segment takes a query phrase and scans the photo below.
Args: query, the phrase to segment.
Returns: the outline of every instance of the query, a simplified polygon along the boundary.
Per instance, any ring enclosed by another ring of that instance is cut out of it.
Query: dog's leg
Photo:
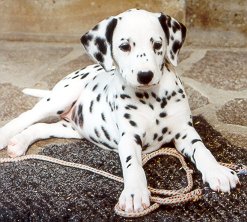
[[[43,123],[38,123],[31,126],[21,132],[10,139],[7,150],[9,156],[14,157],[20,156],[25,154],[29,146],[33,143],[38,140],[55,137],[66,138],[82,138],[82,136],[73,128],[72,127],[70,123],[62,120],[56,123],[49,124]]]
[[[178,150],[184,155],[190,158],[192,162],[196,165],[197,168],[202,174],[203,181],[208,183],[211,188],[216,191],[230,192],[230,188],[235,188],[239,180],[235,172],[219,164],[209,150],[206,148],[197,132],[196,131],[193,126],[188,126],[182,133],[178,133],[175,137],[175,145]]]
[[[18,117],[14,119],[1,128],[0,129],[0,150],[6,147],[10,138],[19,133],[23,130],[31,125],[40,121],[48,117],[59,117],[63,113],[70,109],[73,103],[77,100],[79,96],[81,91],[81,87],[70,87],[66,87],[66,91],[60,87],[57,87],[52,90],[49,95],[41,99],[32,109],[27,111],[23,113]]]
[[[142,210],[150,205],[150,193],[147,187],[147,183],[145,174],[142,165],[141,151],[142,153],[141,142],[142,144],[140,137],[137,135],[129,135],[125,134],[121,139],[119,145],[119,153],[123,171],[124,183],[124,188],[119,199],[119,207],[128,212],[138,212]]]

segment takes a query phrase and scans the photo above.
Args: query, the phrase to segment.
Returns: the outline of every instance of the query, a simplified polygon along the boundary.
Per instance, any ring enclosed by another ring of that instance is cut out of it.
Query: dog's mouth
[[[158,84],[152,84],[148,85],[140,85],[136,87],[137,89],[144,90],[149,89],[157,85]]]

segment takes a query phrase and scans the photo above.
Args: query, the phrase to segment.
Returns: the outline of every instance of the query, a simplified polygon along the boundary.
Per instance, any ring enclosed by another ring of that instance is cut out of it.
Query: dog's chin
[[[136,86],[136,89],[141,90],[146,90],[151,89],[157,85],[158,84],[151,84],[149,85],[140,85]]]

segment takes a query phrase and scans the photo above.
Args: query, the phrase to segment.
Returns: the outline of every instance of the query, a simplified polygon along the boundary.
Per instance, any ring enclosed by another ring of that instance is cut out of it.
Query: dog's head
[[[81,41],[87,52],[98,62],[103,66],[106,71],[111,71],[113,63],[127,83],[135,87],[150,86],[158,84],[161,78],[165,60],[168,60],[172,65],[177,66],[178,58],[178,54],[183,44],[186,34],[186,30],[185,26],[169,16],[162,13],[153,13],[142,10],[132,9],[115,16],[102,21],[91,30],[81,37]]]

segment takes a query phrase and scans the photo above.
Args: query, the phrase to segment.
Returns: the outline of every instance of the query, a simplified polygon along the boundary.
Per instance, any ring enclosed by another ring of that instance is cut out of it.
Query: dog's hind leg
[[[15,157],[20,156],[25,154],[29,146],[36,141],[43,139],[51,138],[55,137],[60,138],[77,138],[79,139],[83,137],[73,128],[69,122],[62,120],[60,122],[48,124],[46,123],[39,123],[32,125],[10,139],[7,150],[9,156],[11,157]]]
[[[82,82],[77,80],[71,81],[68,80],[67,82],[63,80],[58,83],[53,89],[53,90],[46,94],[32,109],[27,111],[23,113],[19,116],[8,123],[0,129],[0,150],[6,147],[10,139],[11,138],[33,124],[41,121],[49,117],[59,117],[70,110],[73,105],[79,97],[82,90],[81,86]],[[67,86],[70,82],[70,84],[67,88]]]

